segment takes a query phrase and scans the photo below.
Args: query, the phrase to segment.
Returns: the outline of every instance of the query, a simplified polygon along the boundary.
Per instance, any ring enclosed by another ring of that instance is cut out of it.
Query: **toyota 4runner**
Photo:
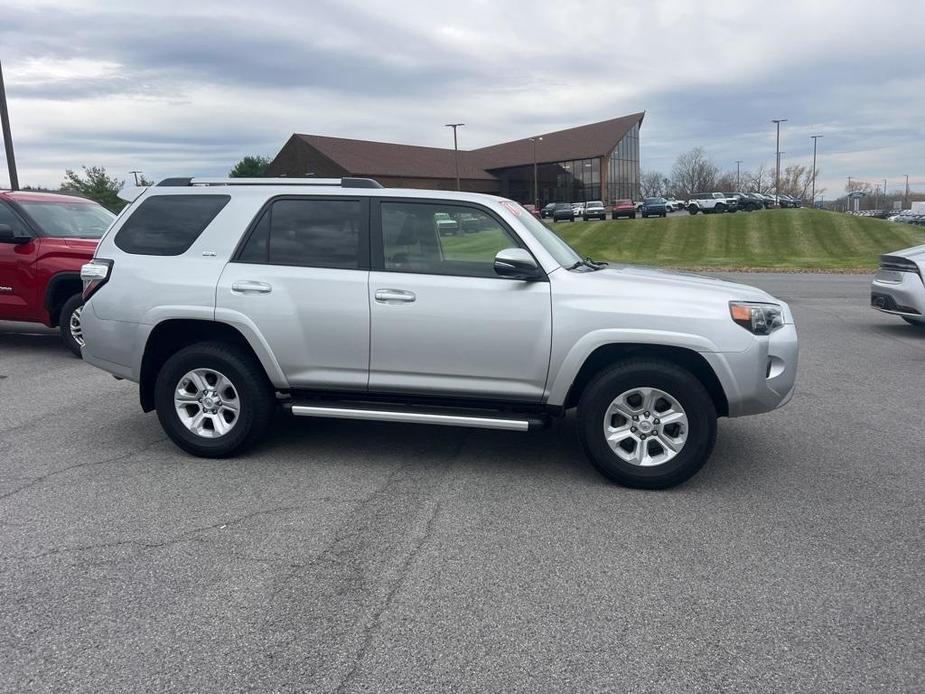
[[[623,485],[664,488],[689,478],[706,462],[714,445],[718,417],[760,414],[785,404],[792,395],[797,365],[797,335],[789,306],[756,288],[708,278],[585,260],[541,222],[513,201],[484,194],[382,188],[374,180],[346,179],[170,179],[148,189],[125,191],[132,204],[100,242],[95,258],[83,267],[85,360],[139,386],[142,410],[155,410],[165,431],[178,446],[197,456],[227,457],[259,441],[278,406],[297,416],[378,420],[527,431],[577,408],[577,432],[588,457],[603,474]],[[442,234],[446,220],[474,220],[472,234]]]

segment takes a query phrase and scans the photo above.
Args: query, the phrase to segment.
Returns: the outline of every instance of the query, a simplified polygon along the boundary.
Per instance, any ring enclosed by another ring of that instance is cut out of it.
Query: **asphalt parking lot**
[[[715,456],[700,474],[677,490],[650,493],[611,486],[588,465],[576,444],[572,420],[535,434],[280,418],[272,441],[245,457],[224,462],[189,459],[165,440],[155,416],[141,414],[133,384],[119,382],[66,354],[52,333],[0,325],[0,691],[525,691],[921,691],[925,686],[925,333],[869,309],[866,275],[735,275],[792,303],[802,340],[799,388],[790,406],[765,416],[721,421]]]

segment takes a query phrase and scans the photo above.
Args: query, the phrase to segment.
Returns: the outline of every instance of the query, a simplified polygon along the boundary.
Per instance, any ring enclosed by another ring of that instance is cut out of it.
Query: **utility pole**
[[[542,136],[528,138],[532,142],[533,148],[533,196],[535,208],[539,209],[538,190],[538,171],[536,147],[538,142],[543,140]]]
[[[736,182],[736,192],[738,192],[740,187],[740,165],[742,162],[742,160],[736,160],[737,167]]]
[[[847,186],[848,194],[846,210],[851,212],[851,204],[852,200],[851,196],[852,188],[851,189],[852,181],[852,176],[847,176],[848,184],[848,188]]]
[[[883,184],[884,182],[883,190],[884,200],[885,204],[887,201],[887,179],[884,179]]]
[[[824,135],[814,135],[810,137],[813,139],[813,156],[812,179],[812,203],[814,207],[815,201],[815,192],[816,170],[816,162],[817,144],[817,140]]]
[[[460,187],[459,164],[458,155],[457,128],[466,125],[463,123],[454,123],[445,125],[445,127],[450,127],[453,129],[454,151],[454,157],[456,180],[456,190],[459,191]]]
[[[2,73],[2,66],[0,66],[0,129],[2,129],[2,136],[4,141],[6,156],[11,188],[13,190],[19,190],[19,185],[12,140],[11,130],[7,105],[5,88]]]
[[[776,166],[775,189],[775,195],[779,196],[780,156],[780,123],[789,121],[787,119],[772,119],[771,122],[776,124]]]
[[[905,193],[904,200],[903,209],[907,209],[910,207],[909,202],[909,176],[907,173],[905,176]]]

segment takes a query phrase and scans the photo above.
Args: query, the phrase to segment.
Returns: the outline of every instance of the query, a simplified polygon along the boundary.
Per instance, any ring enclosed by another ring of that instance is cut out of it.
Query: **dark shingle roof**
[[[379,142],[305,134],[297,136],[352,174],[360,176],[388,176],[430,178],[454,178],[456,174],[452,149]],[[644,117],[644,111],[618,118],[540,135],[544,140],[537,145],[537,161],[544,163],[601,156],[609,152],[632,127]],[[533,163],[533,148],[529,138],[514,141],[467,151],[459,150],[460,177],[464,179],[495,179],[490,170]]]
[[[454,150],[450,149],[311,135],[299,134],[300,138],[353,174],[371,176],[381,175],[411,177],[455,178]],[[471,161],[471,153],[459,150],[460,177],[466,179],[495,179],[492,175]]]
[[[544,139],[537,143],[536,153],[538,162],[546,163],[602,156],[610,151],[645,114],[641,112],[609,120],[539,135]],[[533,145],[528,138],[514,141],[477,149],[470,152],[483,167],[488,170],[533,163]]]

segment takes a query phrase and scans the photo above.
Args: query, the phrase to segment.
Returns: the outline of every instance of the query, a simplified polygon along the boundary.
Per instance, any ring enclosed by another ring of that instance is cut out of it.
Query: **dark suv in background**
[[[574,221],[575,217],[574,209],[570,203],[555,203],[552,215],[553,222],[564,221]]]

